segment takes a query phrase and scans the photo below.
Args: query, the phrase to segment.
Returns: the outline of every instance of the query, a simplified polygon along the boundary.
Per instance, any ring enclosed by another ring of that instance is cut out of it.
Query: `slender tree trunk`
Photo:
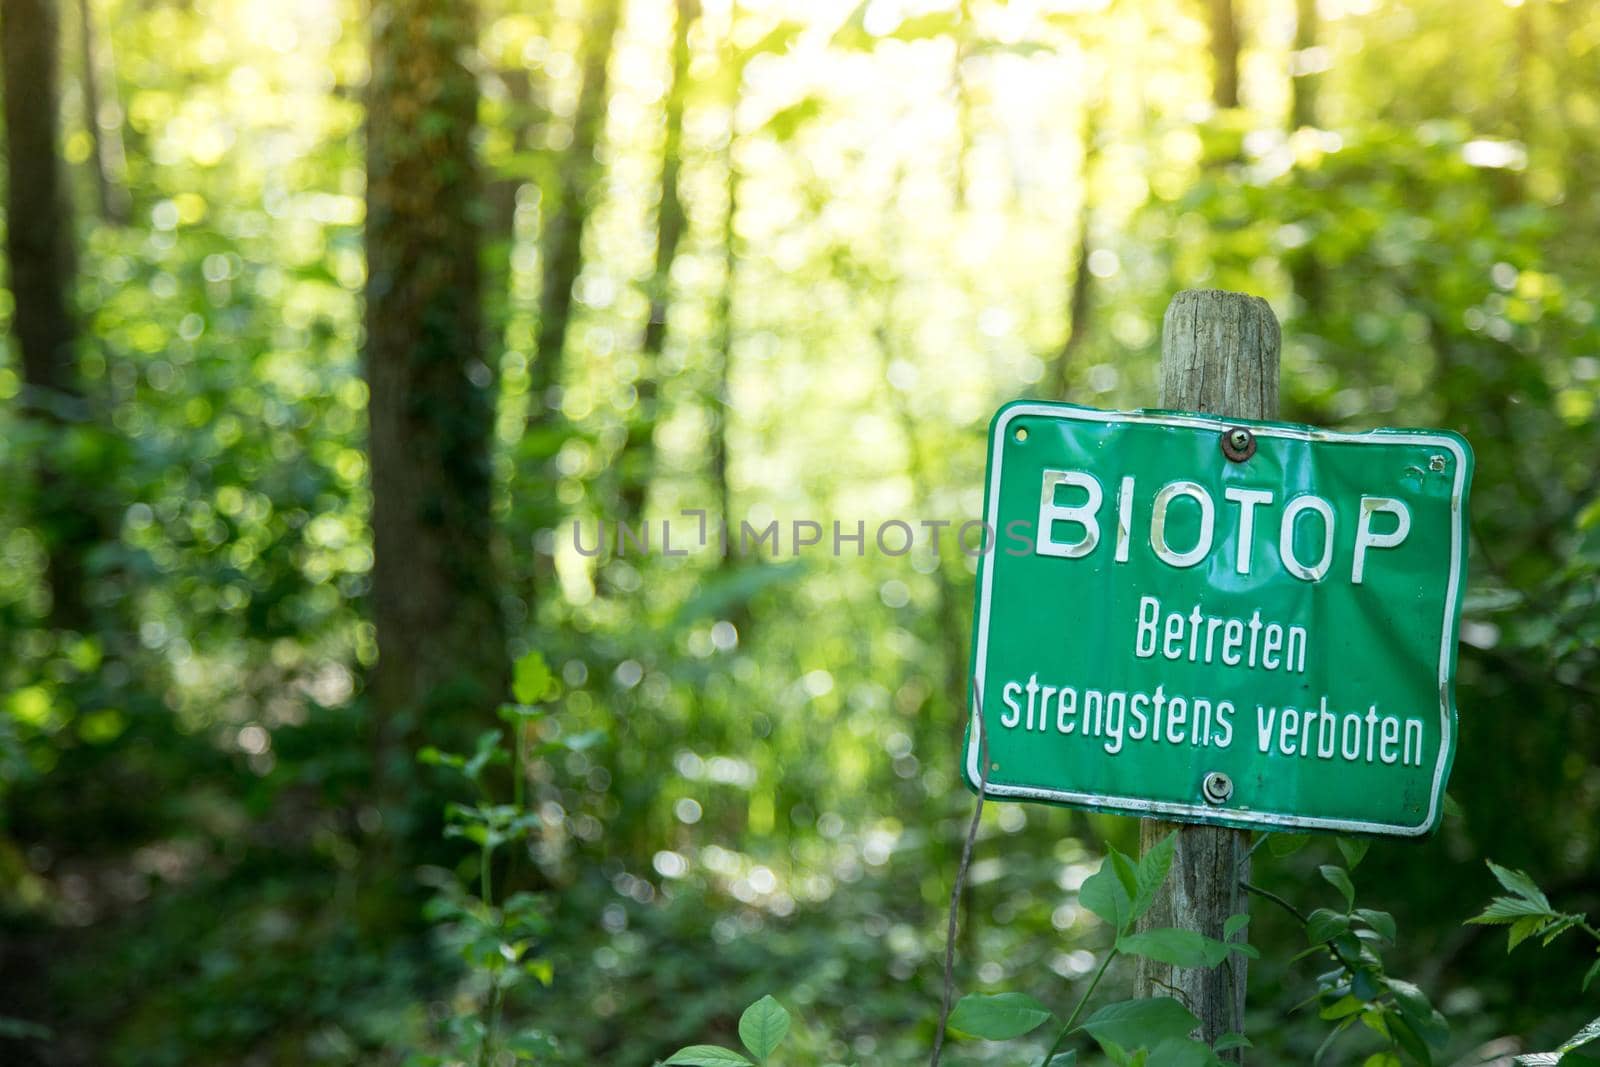
[[[620,520],[631,525],[641,518],[655,464],[654,433],[659,420],[660,361],[665,343],[671,299],[671,274],[687,223],[680,187],[683,124],[691,52],[688,33],[699,14],[699,0],[677,0],[675,32],[666,109],[666,131],[657,221],[657,241],[649,295],[649,309],[640,352],[639,373],[635,383],[636,394],[618,464]]]
[[[78,0],[84,119],[91,141],[91,167],[94,176],[100,219],[115,225],[127,224],[130,208],[128,194],[120,179],[126,168],[121,134],[120,105],[109,111],[116,121],[106,122],[107,110],[102,103],[100,81],[103,66],[107,85],[115,102],[116,86],[110,60],[109,45],[101,46],[96,35],[93,0]]]
[[[596,0],[583,41],[583,65],[579,96],[572,123],[571,143],[561,158],[554,204],[546,219],[543,240],[543,271],[535,360],[532,368],[533,402],[531,421],[542,424],[553,408],[550,390],[558,384],[571,315],[573,287],[582,266],[582,243],[601,169],[596,154],[602,138],[609,99],[609,64],[619,19],[620,0]]]
[[[529,367],[529,402],[526,428],[518,453],[519,474],[529,486],[529,498],[523,513],[527,525],[537,533],[532,567],[533,597],[554,578],[554,556],[537,538],[544,530],[553,532],[562,515],[556,492],[560,476],[555,461],[565,437],[560,410],[560,387],[576,282],[582,266],[582,246],[593,198],[602,172],[596,153],[602,139],[609,100],[608,68],[619,19],[620,0],[595,0],[583,38],[581,84],[573,120],[571,141],[560,160],[556,185],[544,223],[541,244],[542,274],[534,354]]]
[[[59,142],[59,13],[55,0],[0,0],[0,50],[3,66],[8,181],[6,240],[14,307],[10,331],[21,356],[24,410],[42,426],[46,436],[37,453],[32,517],[46,546],[52,625],[82,632],[90,623],[85,557],[98,533],[89,508],[84,508],[71,471],[61,460],[60,442],[87,414],[78,379],[75,317],[70,296],[75,271],[71,215]]]
[[[1240,42],[1233,0],[1209,0],[1210,49],[1213,65],[1213,101],[1218,110],[1239,107],[1239,62]]]
[[[492,375],[483,358],[479,214],[481,188],[473,141],[479,94],[475,76],[462,59],[475,44],[474,6],[462,0],[379,0],[373,11],[372,65],[367,133],[367,255],[366,319],[374,541],[373,611],[379,654],[370,687],[379,743],[380,781],[404,783],[414,744],[423,731],[451,742],[488,717],[504,686],[506,649],[492,550],[490,453],[493,427]]]
[[[1088,336],[1091,312],[1092,275],[1089,266],[1092,238],[1093,207],[1092,202],[1092,181],[1098,159],[1101,100],[1093,100],[1085,103],[1082,128],[1082,149],[1079,181],[1082,192],[1079,212],[1076,252],[1068,299],[1068,334],[1053,364],[1053,395],[1065,400],[1069,393],[1069,381],[1075,356]]]
[[[729,475],[729,433],[732,416],[731,389],[734,344],[736,339],[735,316],[739,257],[736,227],[741,179],[736,157],[738,134],[736,114],[742,88],[744,66],[732,38],[732,28],[737,22],[739,0],[730,0],[729,34],[724,61],[732,68],[730,97],[727,102],[728,126],[722,160],[726,186],[726,202],[721,243],[724,273],[717,303],[718,332],[715,379],[712,385],[711,406],[713,410],[710,467],[725,538],[722,567],[731,567],[737,557],[739,529],[735,519]]]
[[[1318,94],[1321,74],[1312,70],[1292,70],[1290,83],[1291,99],[1290,130],[1318,126]],[[1317,0],[1296,0],[1296,26],[1293,50],[1302,62],[1319,43],[1320,27]]]
[[[1298,304],[1298,315],[1314,322],[1322,315],[1326,304],[1326,280],[1318,254],[1317,243],[1314,238],[1286,256],[1293,291]],[[1317,107],[1318,73],[1291,71],[1290,82],[1291,104],[1289,132],[1305,127],[1316,127],[1318,123]],[[1319,43],[1320,24],[1318,19],[1317,0],[1296,0],[1297,17],[1294,49],[1297,55],[1304,56]]]
[[[529,71],[522,67],[512,67],[498,71],[498,79],[505,89],[508,101],[507,114],[513,153],[520,154],[529,149],[530,112],[533,101],[532,81]],[[491,181],[488,186],[487,198],[491,209],[491,240],[504,240],[508,246],[513,242],[517,196],[527,179],[523,173],[518,173]]]

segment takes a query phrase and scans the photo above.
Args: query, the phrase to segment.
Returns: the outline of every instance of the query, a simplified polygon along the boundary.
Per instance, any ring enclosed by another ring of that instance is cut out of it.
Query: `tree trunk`
[[[667,322],[671,301],[671,273],[687,223],[680,187],[683,120],[691,54],[689,40],[690,27],[699,14],[699,0],[677,0],[676,24],[666,108],[666,131],[657,222],[657,241],[649,295],[649,309],[640,352],[639,373],[635,383],[636,394],[618,464],[620,520],[633,526],[642,516],[655,463],[654,434],[659,418],[660,361],[667,334]]]
[[[116,85],[109,58],[103,59],[96,34],[93,0],[78,0],[84,121],[91,140],[90,161],[95,183],[100,219],[114,225],[124,225],[128,222],[130,208],[127,190],[121,183],[125,162],[120,123],[120,105],[109,113],[117,118],[112,122],[103,122],[105,110],[101,100],[100,80],[103,62],[111,96],[115,101]]]
[[[731,567],[736,559],[739,531],[734,512],[729,474],[729,433],[732,411],[730,403],[734,343],[736,335],[734,322],[739,258],[736,226],[741,178],[736,157],[738,134],[736,114],[741,95],[744,64],[733,38],[733,27],[737,24],[739,0],[730,0],[729,35],[724,52],[724,61],[731,69],[731,89],[727,103],[727,133],[723,154],[726,200],[721,243],[724,273],[717,303],[717,361],[711,399],[712,415],[710,470],[724,532],[721,563],[724,568]]]
[[[1314,322],[1320,318],[1326,303],[1326,281],[1317,249],[1319,243],[1313,238],[1286,256],[1293,291],[1298,303],[1298,315]],[[1290,82],[1291,106],[1289,132],[1318,125],[1317,98],[1319,73],[1291,70]],[[1320,28],[1316,0],[1296,0],[1297,19],[1294,47],[1296,56],[1304,56],[1318,45]]]
[[[504,686],[506,649],[492,551],[490,452],[493,428],[492,374],[482,359],[479,206],[482,193],[473,143],[479,94],[475,76],[462,60],[476,44],[473,5],[457,0],[381,0],[374,7],[368,128],[366,343],[374,536],[373,613],[380,656],[369,685],[379,740],[380,781],[403,781],[413,748],[426,723],[429,735],[453,742],[488,717]]]
[[[1054,362],[1052,395],[1061,400],[1068,400],[1070,375],[1074,357],[1088,336],[1090,319],[1092,276],[1089,266],[1092,238],[1091,230],[1092,218],[1091,184],[1099,153],[1100,100],[1085,103],[1082,130],[1082,149],[1079,181],[1082,192],[1079,211],[1076,254],[1068,298],[1068,334]]]
[[[1160,407],[1247,418],[1277,417],[1280,335],[1276,319],[1266,301],[1234,293],[1208,290],[1180,292],[1169,305],[1163,326]],[[1138,926],[1142,929],[1181,927],[1221,940],[1227,917],[1248,911],[1240,883],[1248,878],[1249,832],[1220,827],[1183,825],[1148,819],[1141,822],[1141,843],[1145,850],[1176,829],[1178,837],[1171,876]],[[1138,996],[1175,995],[1201,1020],[1200,1037],[1210,1044],[1228,1032],[1242,1032],[1246,976],[1245,959],[1237,953],[1216,968],[1176,968],[1141,956],[1135,976]],[[1222,1053],[1226,1061],[1241,1062],[1241,1051]]]
[[[76,323],[70,296],[75,267],[72,240],[72,220],[59,145],[58,11],[54,0],[0,0],[0,50],[3,68],[8,180],[6,234],[14,312],[10,330],[21,356],[24,410],[38,421],[46,433],[37,454],[31,514],[46,547],[52,626],[82,632],[90,623],[85,556],[98,535],[94,521],[75,490],[73,474],[61,461],[60,443],[87,414],[79,386],[75,349]]]
[[[1210,48],[1213,64],[1213,102],[1218,109],[1236,108],[1240,104],[1238,71],[1240,44],[1233,0],[1209,0]]]
[[[598,0],[583,38],[583,71],[578,101],[572,122],[572,137],[560,163],[555,201],[546,219],[542,243],[543,269],[535,359],[532,368],[532,422],[542,423],[552,409],[550,389],[559,383],[562,359],[569,327],[574,284],[581,269],[582,242],[600,169],[596,154],[602,138],[609,97],[608,68],[619,19],[619,0]]]
[[[1310,70],[1291,69],[1290,91],[1291,95],[1290,131],[1304,127],[1318,126],[1317,101],[1320,73]],[[1308,53],[1318,45],[1320,29],[1317,0],[1296,0],[1296,27],[1293,47],[1297,62],[1304,62]]]
[[[619,19],[620,0],[596,0],[583,39],[581,87],[572,123],[572,139],[561,160],[552,205],[546,216],[542,238],[542,281],[534,356],[530,365],[528,425],[521,447],[519,466],[523,477],[533,481],[527,519],[536,531],[552,530],[561,516],[556,497],[557,472],[554,461],[562,443],[559,390],[576,281],[582,265],[582,243],[601,170],[596,154],[602,139],[609,100],[608,68]],[[554,559],[542,550],[533,561],[536,578],[542,582],[550,576]]]

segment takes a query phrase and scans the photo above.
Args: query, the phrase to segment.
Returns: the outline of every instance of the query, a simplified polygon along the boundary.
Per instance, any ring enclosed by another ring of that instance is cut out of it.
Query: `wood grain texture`
[[[1244,418],[1274,418],[1278,410],[1280,328],[1268,304],[1260,298],[1216,290],[1190,290],[1175,295],[1164,319],[1160,402],[1162,407]],[[1240,884],[1249,874],[1249,832],[1146,820],[1141,827],[1141,846],[1146,849],[1176,829],[1178,834],[1171,876],[1139,928],[1180,927],[1221,939],[1226,918],[1248,910]],[[1237,954],[1215,969],[1183,969],[1140,958],[1135,985],[1139,996],[1172,995],[1184,1002],[1201,1020],[1200,1037],[1210,1043],[1228,1032],[1242,1032],[1246,985],[1246,961]],[[1243,1062],[1241,1049],[1221,1055],[1228,1062]]]

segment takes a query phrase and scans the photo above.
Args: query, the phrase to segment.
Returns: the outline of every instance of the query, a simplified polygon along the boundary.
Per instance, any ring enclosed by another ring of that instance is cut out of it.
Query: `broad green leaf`
[[[680,1050],[663,1062],[663,1067],[752,1067],[751,1062],[739,1053],[718,1046],[702,1045],[693,1045]]]
[[[1385,1051],[1372,1054],[1363,1061],[1362,1067],[1403,1067],[1402,1061],[1391,1052]]]
[[[1078,1027],[1103,1044],[1109,1042],[1124,1048],[1150,1047],[1168,1039],[1186,1037],[1199,1025],[1199,1020],[1177,1000],[1166,996],[1113,1003],[1102,1007]]]
[[[1432,1054],[1429,1046],[1410,1024],[1405,1015],[1390,1012],[1383,1016],[1388,1032],[1406,1054],[1423,1067],[1432,1067]]]
[[[1346,994],[1332,1003],[1322,1007],[1319,1011],[1319,1017],[1326,1021],[1350,1018],[1358,1015],[1366,1009],[1366,1002],[1351,995]]]
[[[514,668],[512,691],[517,702],[524,705],[538,704],[548,697],[554,677],[540,652],[530,651],[517,659]]]
[[[784,1038],[790,1028],[790,1014],[770,995],[765,995],[746,1009],[738,1023],[739,1036],[746,1048],[759,1061],[764,1061]]]
[[[1154,1047],[1145,1062],[1146,1067],[1204,1067],[1219,1062],[1216,1054],[1203,1042],[1187,1037],[1166,1039]]]
[[[1169,874],[1176,847],[1177,831],[1173,831],[1150,848],[1139,860],[1136,871],[1136,887],[1132,904],[1132,918],[1135,922],[1148,911]]]
[[[1205,936],[1194,931],[1174,928],[1159,928],[1124,936],[1116,942],[1120,951],[1181,967],[1213,967],[1225,959],[1230,950],[1228,944]]]
[[[1313,911],[1308,918],[1306,929],[1308,940],[1312,945],[1319,945],[1330,940],[1339,935],[1348,931],[1349,927],[1348,917],[1328,909],[1320,908]]]
[[[993,995],[969,994],[961,998],[949,1019],[949,1028],[967,1035],[987,1040],[1009,1040],[1027,1034],[1052,1017],[1050,1010],[1031,997],[1021,993],[1009,992]]]
[[[1397,929],[1395,921],[1390,913],[1369,909],[1357,909],[1354,914],[1371,929],[1386,940],[1392,943],[1397,939]]]
[[[1343,868],[1333,865],[1323,865],[1318,868],[1324,879],[1341,893],[1345,901],[1347,913],[1354,905],[1355,889],[1348,874]]]
[[[1437,1011],[1420,988],[1409,982],[1391,978],[1386,982],[1402,1017],[1423,1041],[1433,1047],[1443,1047],[1449,1039],[1449,1025],[1443,1015]]]
[[[1337,847],[1344,858],[1347,868],[1352,871],[1356,868],[1367,853],[1371,843],[1367,839],[1341,837],[1336,839]]]
[[[1254,1045],[1245,1035],[1235,1032],[1231,1032],[1221,1036],[1213,1045],[1214,1050],[1220,1052],[1240,1048],[1250,1048]]]
[[[1085,880],[1079,891],[1079,903],[1104,921],[1119,934],[1131,924],[1132,899],[1122,881],[1117,875],[1112,857],[1108,855],[1098,871]]]
[[[1224,934],[1224,940],[1231,940],[1237,933],[1245,928],[1250,923],[1250,915],[1243,913],[1230,915],[1225,921],[1223,930]]]

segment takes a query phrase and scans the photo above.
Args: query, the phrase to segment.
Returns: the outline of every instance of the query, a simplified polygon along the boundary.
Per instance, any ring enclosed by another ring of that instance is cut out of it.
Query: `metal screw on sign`
[[[1227,459],[1233,462],[1244,462],[1251,458],[1256,450],[1256,442],[1252,432],[1244,428],[1234,428],[1224,432],[1221,437],[1221,448]]]
[[[1207,774],[1203,781],[1202,787],[1203,795],[1207,802],[1216,805],[1224,804],[1231,796],[1233,792],[1233,784],[1230,777],[1226,773],[1218,772],[1212,772]]]

